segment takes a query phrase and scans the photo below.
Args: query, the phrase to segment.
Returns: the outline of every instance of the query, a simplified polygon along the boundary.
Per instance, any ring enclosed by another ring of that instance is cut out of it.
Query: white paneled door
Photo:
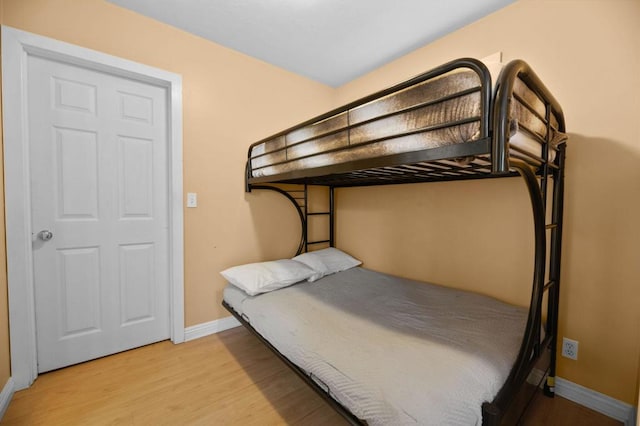
[[[170,338],[168,223],[167,89],[149,84],[35,56],[28,56],[28,77],[29,169],[31,180],[31,217],[37,341],[38,372],[43,372]]]

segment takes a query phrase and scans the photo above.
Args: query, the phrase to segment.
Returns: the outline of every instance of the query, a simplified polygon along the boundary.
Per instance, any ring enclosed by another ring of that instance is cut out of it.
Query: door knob
[[[51,231],[47,230],[43,230],[38,233],[38,236],[41,240],[46,241],[50,240],[53,238],[53,234]]]

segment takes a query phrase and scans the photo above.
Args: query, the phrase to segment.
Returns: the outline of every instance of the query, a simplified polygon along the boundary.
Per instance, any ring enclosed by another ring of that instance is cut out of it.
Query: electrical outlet
[[[570,359],[577,360],[578,358],[578,348],[579,342],[574,340],[563,337],[562,356]]]

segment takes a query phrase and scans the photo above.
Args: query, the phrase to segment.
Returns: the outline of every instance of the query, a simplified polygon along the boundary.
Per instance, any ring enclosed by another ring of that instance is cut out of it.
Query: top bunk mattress
[[[450,72],[342,111],[329,117],[277,135],[251,146],[249,155],[250,177],[255,178],[277,175],[368,159],[474,142],[483,139],[482,124],[483,117],[491,112],[483,110],[481,79],[478,72],[460,68]],[[548,133],[551,144],[548,160],[553,161],[555,144],[562,139],[556,118],[552,115],[549,131],[545,120],[546,110],[544,102],[520,79],[516,79],[509,115],[511,155],[535,163],[541,163],[544,142]],[[478,156],[485,167],[489,160],[490,146],[487,141],[485,152]],[[494,79],[500,72],[499,68],[492,71]]]
[[[492,401],[505,381],[516,358],[523,336],[527,315],[526,310],[481,295],[396,277],[360,268],[354,268],[321,279],[313,283],[304,282],[290,287],[252,297],[230,284],[224,291],[224,300],[283,355],[303,370],[319,385],[357,417],[371,425],[406,424],[437,425],[480,425],[482,421],[481,407],[483,402]]]

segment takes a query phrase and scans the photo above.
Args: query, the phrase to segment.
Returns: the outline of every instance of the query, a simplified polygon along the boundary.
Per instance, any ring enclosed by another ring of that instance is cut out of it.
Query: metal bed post
[[[535,246],[534,274],[530,308],[524,337],[517,359],[504,385],[494,400],[483,404],[483,424],[490,425],[500,424],[510,401],[527,378],[548,345],[550,349],[550,359],[548,368],[550,377],[545,384],[545,393],[552,397],[556,358],[560,259],[564,154],[564,142],[559,148],[557,165],[550,165],[548,159],[552,113],[557,118],[560,130],[564,131],[564,116],[559,104],[526,63],[522,61],[512,61],[503,70],[498,80],[492,114],[492,175],[503,175],[515,169],[525,180],[530,197],[534,222]],[[540,173],[540,181],[538,181],[534,168],[526,162],[509,156],[509,130],[511,105],[516,79],[520,79],[546,103],[545,119],[547,126],[547,132],[542,149]],[[549,290],[548,302],[547,335],[543,346],[540,338],[543,294]],[[546,226],[547,188],[550,171],[553,177],[552,225]],[[547,259],[547,228],[551,230],[551,250]],[[549,265],[549,283],[544,282],[548,259]]]
[[[309,212],[308,207],[309,196],[308,185],[304,183],[303,190],[286,190],[275,186],[247,184],[245,188],[247,193],[253,190],[268,190],[276,192],[286,197],[295,207],[300,219],[301,227],[301,240],[295,255],[307,252],[310,245],[328,243],[330,247],[335,247],[335,207],[334,186],[328,187],[329,193],[329,211],[315,212]],[[330,233],[327,240],[309,241],[309,217],[323,215],[329,216],[328,232]],[[299,193],[303,193],[302,197],[295,197],[290,193]],[[302,200],[302,205],[297,201]]]
[[[307,241],[307,230],[306,209],[307,189],[305,185],[304,190],[304,198],[305,202],[304,211],[298,203],[295,197],[285,190],[274,186],[264,185],[256,185],[246,184],[246,192],[250,192],[255,189],[264,190],[270,190],[283,195],[294,205],[298,213],[301,225],[301,239],[296,254],[297,255],[301,254],[306,247]],[[300,192],[299,190],[294,192]]]
[[[329,190],[329,240],[330,247],[335,247],[335,200],[334,187],[330,185]]]
[[[311,212],[305,207],[305,216],[307,219],[307,236],[309,235],[308,229],[310,221],[310,217],[321,216],[325,216],[329,218],[328,229],[328,236],[324,239],[310,241],[307,237],[305,250],[308,251],[308,247],[312,245],[325,244],[329,244],[330,247],[334,247],[335,243],[334,238],[334,190],[333,186],[327,186],[328,191],[329,203],[328,211],[317,211]],[[305,197],[305,205],[307,201]],[[307,188],[306,183],[304,188]]]
[[[308,228],[309,224],[308,215],[308,187],[306,183],[304,185],[304,216],[306,221],[304,226],[305,242],[304,253],[308,252],[308,248],[309,244],[308,237],[309,232]],[[301,253],[296,253],[299,254]]]
[[[550,282],[555,283],[549,293],[548,308],[547,331],[552,337],[550,348],[551,352],[551,364],[549,373],[544,388],[545,395],[553,398],[555,391],[555,380],[556,370],[558,317],[559,303],[560,278],[562,240],[563,213],[564,201],[564,173],[566,149],[566,144],[562,143],[558,148],[558,162],[559,168],[553,171],[553,177],[554,182],[553,191],[553,199],[552,222],[554,226],[551,232],[550,267],[549,274]]]
[[[483,404],[483,424],[493,425],[500,423],[505,408],[512,397],[517,391],[521,383],[525,381],[536,359],[533,355],[537,337],[541,321],[542,298],[544,291],[544,282],[546,258],[546,246],[545,213],[541,190],[532,167],[524,161],[512,158],[509,165],[522,176],[529,192],[534,222],[535,252],[533,283],[529,313],[522,345],[516,361],[504,385],[494,400],[490,403]]]

